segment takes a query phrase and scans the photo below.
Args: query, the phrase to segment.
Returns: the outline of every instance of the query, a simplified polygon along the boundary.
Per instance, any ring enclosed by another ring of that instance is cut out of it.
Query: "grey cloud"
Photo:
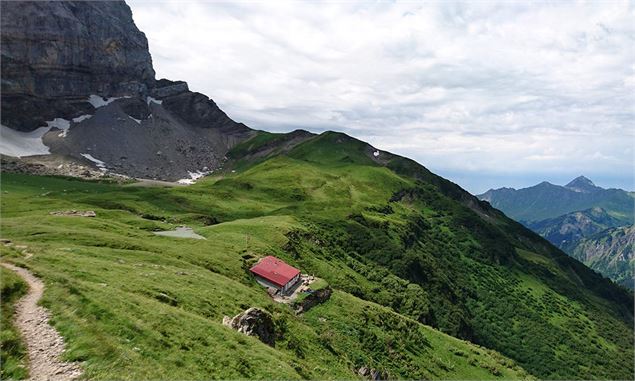
[[[611,178],[633,178],[633,135],[635,115],[635,29],[632,20],[635,10],[632,2],[546,3],[497,2],[378,3],[358,2],[333,3],[291,2],[259,3],[247,2],[157,3],[131,1],[136,24],[148,35],[157,73],[164,77],[187,80],[192,89],[208,94],[233,118],[261,130],[286,131],[301,128],[319,132],[333,128],[367,140],[378,147],[411,156],[429,167],[462,178],[458,173],[489,173],[491,178],[501,179],[513,168],[515,179],[523,173],[535,175],[537,167],[546,173],[587,170]]]

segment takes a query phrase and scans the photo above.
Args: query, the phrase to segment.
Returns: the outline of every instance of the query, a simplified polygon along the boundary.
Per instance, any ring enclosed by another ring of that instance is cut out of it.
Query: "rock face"
[[[0,147],[0,153],[15,156],[25,156],[50,153],[69,158],[106,171],[129,176],[173,181],[192,178],[221,167],[230,148],[252,136],[255,132],[244,125],[233,121],[210,99],[202,94],[189,91],[188,84],[182,81],[156,80],[146,37],[134,24],[130,8],[123,2],[67,2],[2,2],[1,32],[2,80],[2,126],[18,131],[10,135],[16,139]],[[38,150],[29,150],[26,144],[19,142],[20,136],[33,141],[36,128],[41,139]]]
[[[146,37],[134,24],[130,8],[123,2],[51,2],[18,1],[1,3],[2,41],[2,123],[27,132],[56,117],[70,117],[74,113],[89,109],[87,104],[77,104],[93,93],[109,97],[125,95],[145,95],[149,88],[153,87],[155,75]]]
[[[253,307],[233,317],[235,318],[224,317],[223,324],[249,336],[256,336],[263,342],[271,346],[275,346],[275,329],[272,317],[269,313],[259,308]]]

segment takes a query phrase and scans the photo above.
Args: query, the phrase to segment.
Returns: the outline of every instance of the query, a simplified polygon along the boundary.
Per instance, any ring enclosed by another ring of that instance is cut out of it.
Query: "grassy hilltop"
[[[32,269],[47,285],[43,304],[52,311],[53,322],[67,340],[68,359],[84,361],[87,379],[203,379],[271,378],[352,379],[362,365],[386,371],[394,379],[514,379],[534,376],[552,379],[633,378],[632,296],[551,246],[546,241],[413,162],[383,152],[376,158],[366,144],[340,134],[327,133],[289,145],[288,135],[261,134],[235,148],[231,155],[235,171],[208,177],[192,186],[171,188],[145,187],[2,173],[2,236],[29,247],[34,255],[28,259],[17,249],[2,247],[4,258]],[[287,306],[274,303],[246,271],[256,258],[272,254],[328,281],[336,291],[330,300],[297,317]],[[253,305],[272,312],[279,335],[274,348],[222,326],[222,316],[232,316]],[[155,236],[153,230],[166,230],[185,223],[207,240],[194,240]],[[73,209],[96,211],[96,218],[51,216],[48,212]]]

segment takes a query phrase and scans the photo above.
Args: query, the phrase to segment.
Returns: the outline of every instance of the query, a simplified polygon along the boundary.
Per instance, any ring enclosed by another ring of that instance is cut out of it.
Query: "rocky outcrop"
[[[122,1],[96,2],[51,2],[1,2],[2,44],[2,124],[19,130],[30,131],[57,117],[70,118],[87,112],[91,106],[84,101],[92,94],[110,97],[126,95],[145,95],[154,83],[154,71],[146,37],[134,24],[130,8]]]
[[[48,213],[51,215],[58,216],[67,216],[86,217],[96,217],[96,213],[95,212],[90,210],[86,211],[70,210],[66,210],[68,211],[56,211]]]
[[[176,115],[183,121],[191,126],[203,128],[213,128],[227,134],[249,132],[249,128],[242,124],[237,123],[230,119],[216,104],[216,103],[203,94],[189,91],[174,94],[162,99],[162,104],[165,109]]]
[[[363,366],[358,369],[358,374],[362,377],[366,379],[375,381],[388,380],[389,376],[387,372],[378,370],[373,368],[370,368],[366,366]]]
[[[162,98],[177,95],[189,91],[187,83],[183,81],[172,81],[165,79],[161,79],[156,82],[155,87],[151,92],[151,96],[157,98]]]
[[[255,336],[264,343],[271,346],[275,346],[275,329],[272,316],[266,311],[256,307],[252,307],[232,318],[225,316],[223,319],[223,324],[249,336]]]
[[[320,304],[325,302],[330,299],[332,292],[331,286],[326,288],[315,291],[308,295],[303,300],[294,302],[294,307],[296,314],[298,314],[306,312],[313,307]]]

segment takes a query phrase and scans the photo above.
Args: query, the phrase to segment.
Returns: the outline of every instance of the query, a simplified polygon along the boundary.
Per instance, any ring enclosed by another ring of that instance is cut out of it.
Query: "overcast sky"
[[[635,2],[568,3],[564,2],[444,2],[425,4],[417,2],[169,2],[129,1],[137,26],[147,35],[157,77],[188,81],[190,89],[210,96],[229,116],[254,128],[272,131],[289,131],[300,128],[316,132],[335,130],[345,132],[385,150],[411,157],[435,172],[454,181],[473,193],[504,186],[524,187],[546,180],[562,185],[582,173],[604,187],[634,188],[635,102]]]

